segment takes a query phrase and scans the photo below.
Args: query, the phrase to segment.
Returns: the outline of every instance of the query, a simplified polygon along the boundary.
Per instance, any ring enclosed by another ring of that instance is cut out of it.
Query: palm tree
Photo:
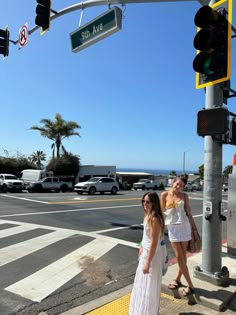
[[[36,164],[36,165],[38,169],[42,169],[42,161],[45,161],[46,159],[46,155],[43,151],[39,151],[39,150],[37,151],[32,153],[30,157],[30,161]]]
[[[74,130],[81,128],[76,122],[70,121],[65,121],[60,114],[57,113],[55,116],[55,120],[53,121],[50,119],[43,119],[39,122],[44,125],[42,126],[33,126],[29,129],[33,130],[37,130],[40,131],[41,135],[48,138],[54,142],[51,146],[52,150],[52,158],[56,157],[55,156],[55,148],[56,150],[56,156],[60,158],[60,151],[62,150],[63,154],[67,154],[67,152],[65,148],[62,144],[62,140],[71,136],[75,135],[80,136],[80,134]]]

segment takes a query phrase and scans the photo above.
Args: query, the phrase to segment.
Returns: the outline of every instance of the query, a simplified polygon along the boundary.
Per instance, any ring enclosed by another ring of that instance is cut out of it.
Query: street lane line
[[[49,204],[48,202],[36,200],[26,198],[14,196],[12,195],[7,195],[7,194],[5,195],[1,194],[0,196],[2,196],[10,198],[22,200],[34,202],[38,203]]]
[[[96,260],[105,254],[112,249],[116,245],[111,243],[98,240],[94,240],[89,243],[83,246],[67,255],[44,268],[26,278],[15,283],[4,289],[8,291],[21,296],[28,299],[38,302],[45,298],[74,277],[80,273],[83,269],[79,264],[80,259],[86,256],[95,260]]]
[[[11,217],[16,217],[32,215],[38,215],[49,214],[68,213],[73,212],[92,211],[97,210],[116,209],[123,208],[136,207],[141,205],[123,205],[121,206],[117,206],[99,207],[89,208],[75,209],[61,210],[47,211],[35,212],[12,214],[8,214],[0,215],[0,218]]]
[[[39,250],[56,242],[75,234],[74,231],[67,230],[69,231],[57,230],[59,231],[54,231],[42,236],[37,237],[12,245],[0,249],[0,266],[7,264]]]

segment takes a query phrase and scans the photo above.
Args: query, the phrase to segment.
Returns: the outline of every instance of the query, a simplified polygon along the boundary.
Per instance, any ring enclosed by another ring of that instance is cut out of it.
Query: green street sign
[[[72,49],[73,52],[77,52],[85,48],[106,37],[120,30],[122,22],[122,11],[119,7],[114,7],[103,14],[79,28],[70,34]]]

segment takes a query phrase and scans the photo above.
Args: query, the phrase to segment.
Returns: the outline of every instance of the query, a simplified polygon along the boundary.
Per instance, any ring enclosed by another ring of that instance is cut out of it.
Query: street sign
[[[28,23],[26,23],[20,28],[19,33],[18,42],[19,48],[21,48],[27,44],[28,42],[28,38],[29,34],[28,29]]]
[[[70,34],[71,39],[72,51],[77,52],[87,47],[108,36],[120,30],[122,22],[122,11],[119,7],[114,7],[103,14],[79,28]]]

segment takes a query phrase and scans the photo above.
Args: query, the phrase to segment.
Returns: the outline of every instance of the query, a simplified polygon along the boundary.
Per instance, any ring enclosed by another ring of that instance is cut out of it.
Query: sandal
[[[169,289],[174,290],[172,289],[177,289],[182,286],[182,283],[181,282],[177,280],[173,280],[168,286]]]
[[[184,289],[183,290],[182,292],[184,297],[190,296],[189,295],[194,293],[194,289],[188,286]]]

